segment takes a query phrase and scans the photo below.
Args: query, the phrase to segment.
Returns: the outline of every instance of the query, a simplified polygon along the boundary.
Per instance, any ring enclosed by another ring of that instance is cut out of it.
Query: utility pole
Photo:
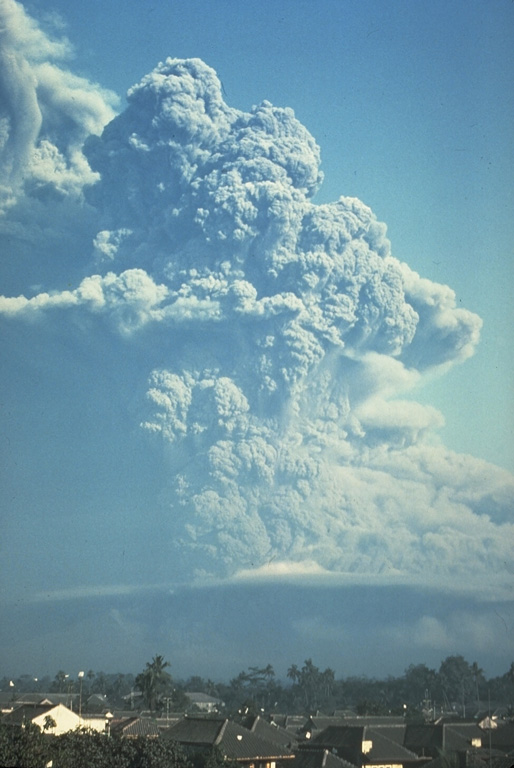
[[[79,681],[79,719],[81,719],[82,713],[82,688],[84,675],[84,671],[79,671],[78,675]]]

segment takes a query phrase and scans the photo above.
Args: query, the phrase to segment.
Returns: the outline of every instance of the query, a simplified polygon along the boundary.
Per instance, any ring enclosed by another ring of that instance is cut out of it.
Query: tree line
[[[290,714],[312,713],[319,710],[328,713],[337,709],[351,709],[358,714],[415,713],[432,707],[434,714],[453,710],[470,717],[480,710],[486,710],[490,703],[514,706],[514,661],[503,675],[487,679],[483,671],[476,662],[470,663],[461,655],[447,656],[436,670],[424,664],[411,664],[400,677],[389,676],[383,679],[353,676],[337,679],[332,668],[321,669],[309,658],[299,665],[291,663],[285,680],[278,679],[272,665],[248,667],[228,682],[215,682],[209,678],[193,676],[185,680],[174,679],[170,673],[170,663],[157,654],[138,675],[88,671],[81,680],[73,679],[60,670],[53,679],[23,675],[12,681],[5,677],[0,682],[0,690],[12,690],[13,694],[28,691],[78,693],[80,688],[84,698],[93,693],[105,695],[113,707],[145,709],[153,712],[184,711],[192,705],[184,694],[188,691],[203,692],[223,702],[226,714],[274,712],[286,712]]]

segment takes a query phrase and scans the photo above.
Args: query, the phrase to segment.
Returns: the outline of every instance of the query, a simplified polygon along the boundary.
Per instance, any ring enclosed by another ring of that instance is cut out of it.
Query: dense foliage
[[[287,671],[287,680],[281,681],[270,664],[264,667],[253,666],[241,672],[227,683],[195,676],[182,681],[174,680],[167,670],[169,665],[162,656],[155,656],[139,675],[96,673],[90,670],[83,678],[84,702],[91,693],[104,694],[112,707],[142,709],[158,712],[185,711],[189,705],[184,691],[203,692],[224,702],[224,712],[231,715],[266,712],[311,713],[319,710],[329,713],[337,709],[352,709],[360,714],[400,713],[414,716],[428,708],[435,714],[452,711],[470,716],[481,710],[486,712],[490,706],[502,705],[513,708],[514,702],[514,661],[503,675],[488,679],[476,662],[470,664],[460,654],[445,658],[437,670],[422,664],[410,665],[401,676],[382,679],[354,676],[338,679],[331,668],[320,669],[309,658],[301,665],[292,664]],[[78,693],[79,680],[72,681],[60,670],[52,681],[48,678],[35,681],[33,676],[24,675],[13,680],[14,686],[10,687],[9,678],[0,679],[0,689],[18,693],[36,690]]]
[[[102,733],[76,730],[57,736],[46,735],[36,726],[18,728],[0,724],[0,766],[22,766],[26,768],[43,768],[51,762],[53,768],[192,768],[191,764],[179,747],[172,741],[157,738],[129,738],[109,737]],[[219,763],[212,755],[206,755],[202,765],[197,768],[215,768]]]
[[[487,711],[490,706],[504,705],[512,708],[514,701],[514,662],[503,676],[487,679],[477,663],[470,664],[460,655],[446,657],[437,671],[423,664],[410,665],[401,676],[382,679],[354,676],[338,679],[331,668],[320,669],[309,658],[300,666],[292,664],[287,671],[288,682],[284,684],[275,677],[272,667],[261,668],[253,667],[241,673],[227,684],[217,684],[201,678],[191,678],[184,683],[185,689],[203,691],[222,700],[229,712],[245,711],[260,712],[312,713],[319,710],[328,714],[336,710],[351,709],[358,714],[382,714],[395,713],[414,717],[426,710],[436,714],[452,711],[471,716],[480,711]]]

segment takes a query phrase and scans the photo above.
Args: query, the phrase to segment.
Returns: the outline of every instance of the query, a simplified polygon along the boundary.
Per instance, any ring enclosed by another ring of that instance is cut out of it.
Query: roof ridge
[[[219,745],[220,742],[223,737],[225,731],[227,727],[228,722],[229,722],[228,718],[225,718],[223,722],[216,738],[214,741],[215,746]]]
[[[379,737],[381,739],[388,742],[398,748],[405,751],[405,752],[414,757],[418,757],[418,755],[406,747],[405,744],[401,744],[393,739],[384,734],[380,732],[380,728],[373,728],[373,726],[369,726],[371,733],[375,732]]]

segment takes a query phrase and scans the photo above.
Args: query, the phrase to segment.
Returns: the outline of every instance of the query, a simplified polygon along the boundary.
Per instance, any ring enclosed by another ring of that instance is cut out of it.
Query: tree
[[[301,702],[304,709],[310,711],[324,705],[328,705],[332,698],[335,686],[335,672],[330,668],[326,668],[323,672],[314,664],[311,658],[305,660],[303,665],[300,669],[296,664],[292,664],[287,671],[287,677],[293,681],[292,689],[293,699],[297,699],[298,703]]]
[[[320,681],[322,685],[323,689],[323,697],[327,700],[331,697],[333,688],[335,683],[335,673],[331,668],[327,668],[321,673],[321,677]]]
[[[57,727],[57,724],[54,718],[50,715],[46,715],[44,719],[43,730],[46,732],[52,729]]]
[[[0,766],[24,766],[24,768],[42,768],[48,763],[47,748],[47,739],[38,726],[28,722],[25,727],[21,728],[0,724]]]
[[[166,672],[166,668],[170,666],[163,656],[158,655],[153,658],[152,662],[147,662],[145,670],[138,675],[135,680],[135,687],[141,691],[145,703],[149,710],[154,712],[164,695],[171,692],[172,677]]]
[[[95,677],[95,673],[93,669],[89,669],[86,675],[86,676],[88,683],[87,690],[88,688],[88,693],[91,693],[92,689],[92,683]]]
[[[276,700],[281,686],[275,681],[275,673],[272,665],[268,663],[267,667],[250,666],[247,671],[243,671],[230,681],[228,697],[243,715],[254,714],[259,714],[263,709],[267,709]]]
[[[473,674],[470,665],[461,655],[447,657],[441,664],[438,675],[438,679],[442,690],[443,698],[448,705],[461,703],[464,710],[466,701],[468,700],[473,690]]]
[[[291,679],[293,684],[297,684],[300,678],[300,671],[297,665],[296,664],[292,664],[287,671],[287,677]]]
[[[59,670],[56,675],[53,683],[52,684],[52,691],[58,690],[56,692],[62,693],[64,689],[65,684],[69,676],[63,670]]]
[[[483,671],[478,665],[476,661],[472,663],[470,668],[473,676],[475,686],[476,700],[477,712],[480,708],[480,700],[479,687],[480,683],[484,681]]]
[[[432,700],[435,691],[437,676],[436,671],[423,664],[411,665],[405,670],[404,679],[404,690],[402,696],[404,702],[417,707],[423,705]]]

